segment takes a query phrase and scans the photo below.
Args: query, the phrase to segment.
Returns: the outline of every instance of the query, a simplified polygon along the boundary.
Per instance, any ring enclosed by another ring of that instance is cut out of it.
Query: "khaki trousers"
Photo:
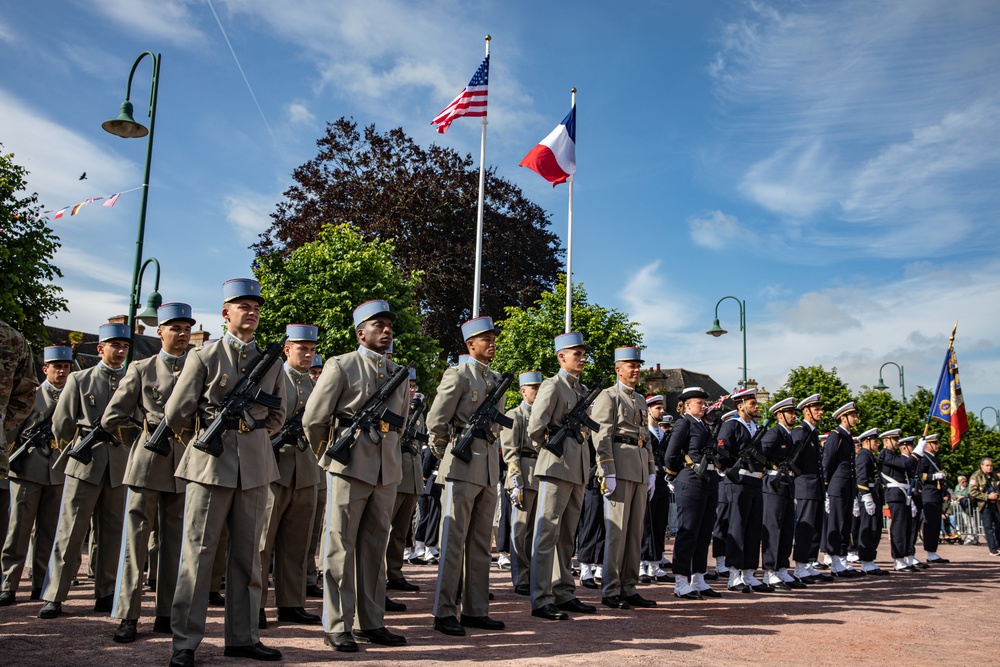
[[[173,634],[173,650],[196,649],[204,637],[207,608],[217,550],[227,548],[225,623],[225,646],[253,646],[259,641],[258,618],[261,590],[260,543],[263,530],[267,491],[267,486],[239,489],[189,482],[187,486],[181,558],[171,614],[171,626]],[[219,541],[224,526],[228,527],[228,545]]]
[[[42,590],[58,526],[60,505],[62,494],[62,485],[45,485],[25,480],[11,479],[11,502],[10,523],[0,558],[0,568],[3,578],[2,590],[15,594],[18,588],[30,545],[32,554],[31,585],[32,590]]]
[[[531,578],[530,584],[533,609],[539,609],[548,604],[560,604],[575,599],[575,582],[572,572],[572,557],[575,550],[575,536],[583,505],[584,485],[554,478],[540,477],[532,549]]]
[[[496,486],[490,485],[484,486],[464,481],[447,480],[442,495],[442,513],[439,568],[433,613],[436,619],[458,615],[457,599],[460,584],[464,581],[462,588],[462,614],[468,616],[487,616],[489,607],[489,575],[491,563],[491,544],[493,521],[497,500]]]
[[[528,586],[530,582],[532,547],[538,492],[533,489],[525,488],[522,492],[522,511],[512,506],[511,511],[511,575],[514,586]],[[504,497],[501,502],[509,502],[509,497]]]
[[[323,530],[326,504],[326,488],[321,488],[317,484],[316,491],[316,508],[314,515],[308,551],[306,573],[306,580],[307,586],[318,585],[319,582],[316,559]]]
[[[645,484],[619,479],[614,493],[604,499],[605,527],[606,531],[602,595],[606,597],[617,596],[627,597],[636,594],[641,556],[641,546],[647,493]]]
[[[273,573],[275,592],[275,603],[277,607],[305,607],[306,568],[309,555],[308,550],[316,504],[316,485],[295,490],[292,486],[285,487],[273,481],[269,486],[261,547],[261,579],[263,588],[260,603],[261,610],[266,606],[268,574],[267,570],[273,553],[275,557]]]
[[[386,580],[400,580],[404,578],[402,570],[406,537],[411,529],[413,516],[419,496],[415,494],[401,493],[397,492],[395,500],[385,558],[386,562]]]

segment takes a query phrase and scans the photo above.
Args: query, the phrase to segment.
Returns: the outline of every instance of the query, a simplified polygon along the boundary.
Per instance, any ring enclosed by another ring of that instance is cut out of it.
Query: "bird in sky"
[[[85,180],[87,177],[87,173],[85,172],[83,172],[81,176],[80,175],[79,180]]]

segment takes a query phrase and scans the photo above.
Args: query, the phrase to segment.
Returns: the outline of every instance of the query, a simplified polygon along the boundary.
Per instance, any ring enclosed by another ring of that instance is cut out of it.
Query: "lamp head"
[[[148,135],[148,129],[144,126],[136,122],[133,117],[133,104],[127,100],[121,104],[120,113],[117,119],[105,121],[102,125],[103,129],[112,134],[124,138],[140,138]]]
[[[150,295],[147,301],[147,308],[140,313],[136,315],[136,318],[145,324],[150,327],[154,327],[158,326],[158,310],[162,303],[162,297],[155,289]]]
[[[883,392],[890,388],[885,384],[881,375],[880,376],[878,384],[873,387],[873,389],[878,391]]]
[[[724,334],[728,333],[727,330],[722,329],[719,321],[717,317],[713,323],[712,328],[705,333],[715,337],[719,337]]]

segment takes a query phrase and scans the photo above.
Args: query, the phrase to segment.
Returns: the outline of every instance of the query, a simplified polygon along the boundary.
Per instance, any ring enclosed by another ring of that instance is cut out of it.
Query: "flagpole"
[[[926,421],[923,436],[926,437],[929,431],[929,425],[931,421],[934,410],[934,397],[932,397],[932,401]],[[953,354],[954,354],[953,345],[957,330],[958,321],[956,321],[949,341],[949,360],[950,362]]]
[[[485,115],[481,122],[482,126],[478,197],[475,268],[474,283],[474,293],[472,318],[479,317],[480,307],[480,292],[482,268],[482,249],[484,230],[484,201],[485,179],[485,153],[487,122]],[[491,35],[485,35],[486,44],[485,49],[487,58],[490,54],[490,47]]]
[[[572,329],[572,251],[573,229],[573,211],[574,175],[569,180],[568,224],[567,245],[566,278],[566,301],[565,324],[565,332],[569,333]],[[575,87],[571,89],[571,108],[575,110],[575,99],[577,90]]]

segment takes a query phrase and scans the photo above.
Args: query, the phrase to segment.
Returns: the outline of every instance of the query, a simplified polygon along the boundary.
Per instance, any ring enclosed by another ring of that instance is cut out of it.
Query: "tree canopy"
[[[435,342],[420,331],[420,314],[412,285],[421,277],[416,272],[407,279],[392,260],[393,246],[392,240],[367,242],[356,228],[344,224],[321,228],[318,240],[303,244],[286,256],[275,254],[263,257],[254,270],[255,277],[261,282],[261,293],[265,300],[258,332],[261,339],[267,341],[280,340],[288,323],[309,323],[319,327],[319,351],[326,358],[356,349],[358,345],[353,326],[353,310],[360,304],[371,299],[385,299],[397,316],[393,328],[395,360],[404,362],[415,361],[420,380],[431,380],[436,385],[444,365],[439,360],[440,349]]]
[[[372,124],[360,131],[355,121],[343,118],[328,124],[325,133],[317,142],[318,156],[293,170],[294,185],[288,188],[272,216],[273,223],[253,247],[261,264],[274,253],[283,256],[316,239],[325,225],[353,224],[367,240],[393,240],[396,258],[405,275],[420,274],[413,284],[424,332],[442,343],[446,354],[453,358],[464,349],[459,326],[471,317],[475,260],[478,171],[471,157],[441,146],[420,147],[399,128],[380,134]],[[560,265],[561,249],[544,210],[527,199],[517,186],[497,176],[492,168],[486,173],[481,301],[481,313],[498,318],[508,306],[528,308],[554,281]]]
[[[0,153],[0,273],[3,277],[4,289],[0,291],[0,318],[21,332],[37,352],[48,340],[44,324],[46,318],[56,313],[66,310],[66,301],[61,295],[62,289],[51,282],[58,277],[62,277],[62,273],[51,261],[60,244],[58,238],[42,219],[37,193],[26,194],[28,171],[14,162],[14,155]]]

